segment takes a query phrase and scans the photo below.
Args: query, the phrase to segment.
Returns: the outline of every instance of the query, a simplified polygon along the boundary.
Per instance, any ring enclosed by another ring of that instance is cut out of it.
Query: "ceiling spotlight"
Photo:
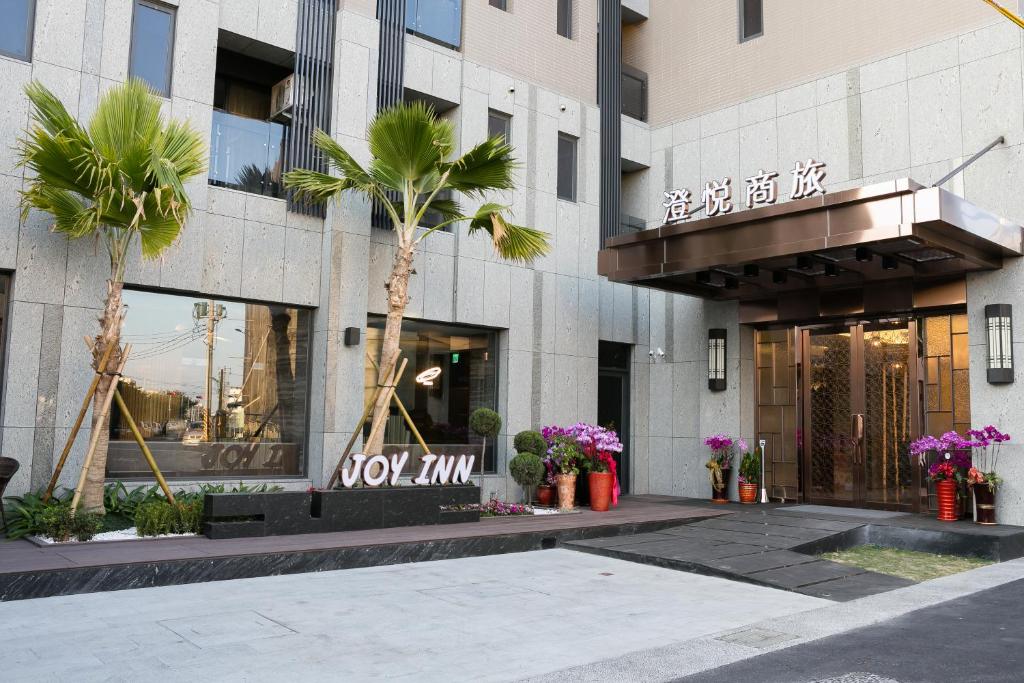
[[[898,270],[898,263],[896,258],[892,256],[882,256],[882,266],[883,270]]]
[[[735,290],[739,288],[739,280],[735,277],[727,276],[725,279],[725,289]]]
[[[809,256],[797,256],[797,268],[801,270],[811,270],[814,266],[812,258]]]
[[[701,271],[696,274],[696,280],[698,284],[707,285],[711,283],[711,271]]]
[[[755,278],[759,276],[759,266],[755,264],[746,264],[743,269],[743,273],[744,277]]]
[[[872,261],[873,256],[870,250],[866,247],[857,247],[855,251],[855,257],[858,262],[865,263]]]
[[[772,276],[772,280],[774,284],[785,284],[788,279],[788,274],[784,271],[775,271]]]
[[[833,263],[826,263],[824,269],[824,273],[826,277],[837,277],[839,274],[839,269],[837,265]]]

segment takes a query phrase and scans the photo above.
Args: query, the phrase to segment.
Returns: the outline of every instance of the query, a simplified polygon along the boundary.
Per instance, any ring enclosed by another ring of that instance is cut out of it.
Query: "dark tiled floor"
[[[948,525],[933,527],[930,520],[908,515],[880,520],[875,517],[860,519],[847,513],[842,515],[791,513],[782,507],[765,505],[754,508],[731,505],[722,507],[729,515],[699,520],[652,534],[617,538],[611,545],[595,539],[569,542],[566,547],[644,563],[724,576],[839,601],[849,600],[910,585],[911,581],[819,559],[813,555],[790,550],[872,524],[885,523],[911,528],[951,530]],[[963,524],[966,531],[976,533],[972,525]],[[1010,528],[1010,534],[1021,534],[1024,530]]]

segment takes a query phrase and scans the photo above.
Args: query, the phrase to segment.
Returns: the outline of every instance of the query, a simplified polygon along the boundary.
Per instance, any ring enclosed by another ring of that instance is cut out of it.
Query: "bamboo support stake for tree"
[[[49,501],[55,488],[85,417],[100,380],[105,370],[114,346],[109,343],[97,366],[95,374],[88,390],[87,391],[75,422],[69,434],[64,448],[42,499],[44,503]]]
[[[409,427],[418,443],[424,451],[424,454],[430,454],[429,448],[418,429],[412,420],[400,397],[396,393],[393,397],[395,403],[406,423]],[[375,369],[379,369],[378,364],[373,358],[367,355]],[[393,384],[397,384],[397,381]]]
[[[367,406],[359,422],[354,429],[339,461],[329,481],[327,488],[332,489],[339,477],[341,469],[362,429],[365,422],[373,408],[378,397],[382,391],[390,393],[388,405],[407,364],[407,359],[403,358],[400,365],[388,383],[384,385],[378,385]]]
[[[80,501],[85,484],[86,478],[93,459],[100,435],[102,429],[94,429],[91,435],[89,446],[86,453],[78,483],[76,487],[71,506],[72,514],[74,514]],[[102,426],[108,415],[120,377],[126,364],[132,345],[126,345],[123,350],[121,360],[112,378],[111,385],[107,394],[104,398],[97,424]]]
[[[173,495],[149,448],[146,444],[142,435],[129,409],[119,391],[115,388],[113,392],[115,400],[127,424],[143,454],[157,481],[164,493],[169,503],[174,504],[175,500]]]

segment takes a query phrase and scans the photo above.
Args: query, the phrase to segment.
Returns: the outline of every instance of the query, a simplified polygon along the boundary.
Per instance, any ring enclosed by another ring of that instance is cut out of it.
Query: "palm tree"
[[[316,130],[312,141],[339,176],[303,169],[292,170],[285,175],[285,184],[301,198],[324,203],[350,190],[378,203],[386,212],[397,235],[397,247],[390,276],[386,284],[388,310],[378,372],[380,384],[388,382],[396,366],[403,317],[408,301],[408,284],[416,251],[423,239],[448,225],[468,220],[470,233],[486,232],[499,255],[514,262],[527,262],[550,251],[547,234],[536,229],[509,223],[509,207],[483,200],[487,191],[512,189],[512,172],[516,166],[511,149],[502,136],[491,137],[458,158],[450,158],[455,147],[452,123],[435,115],[432,108],[420,102],[399,104],[379,112],[370,124],[367,135],[372,159],[366,170],[354,158],[324,131]],[[382,452],[384,428],[389,411],[387,396],[382,392],[374,407],[371,428],[364,451],[373,455]],[[478,198],[483,202],[475,212],[465,213],[455,201],[438,197],[444,191],[457,191],[470,198]],[[427,231],[417,229],[428,209],[444,219]]]
[[[199,134],[184,121],[161,122],[159,100],[143,82],[134,79],[106,90],[86,128],[74,119],[57,97],[39,82],[30,82],[25,89],[32,106],[32,124],[19,142],[20,164],[31,172],[21,198],[24,218],[32,208],[51,214],[54,229],[71,239],[92,238],[104,245],[110,260],[110,273],[100,327],[93,349],[94,368],[109,346],[114,346],[107,367],[117,367],[121,359],[122,280],[130,251],[138,238],[143,258],[154,259],[176,241],[192,208],[183,183],[205,170],[205,147]],[[111,376],[104,376],[96,390],[91,428],[101,432],[82,498],[82,509],[102,514],[108,435],[108,421],[101,418],[103,397],[110,391]]]

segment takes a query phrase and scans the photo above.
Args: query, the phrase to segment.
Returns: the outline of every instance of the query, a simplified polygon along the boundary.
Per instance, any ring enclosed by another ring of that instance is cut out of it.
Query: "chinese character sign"
[[[716,179],[706,182],[700,196],[700,204],[694,212],[689,211],[692,198],[690,189],[682,188],[664,192],[665,201],[662,205],[666,209],[664,223],[670,224],[688,220],[694,214],[703,210],[708,217],[727,214],[733,210],[731,178],[726,177],[721,180]],[[798,161],[791,172],[792,182],[789,198],[794,200],[825,194],[824,181],[826,177],[826,163],[809,159],[805,162]],[[778,201],[778,172],[760,169],[758,173],[745,179],[743,195],[747,209],[774,204]]]

